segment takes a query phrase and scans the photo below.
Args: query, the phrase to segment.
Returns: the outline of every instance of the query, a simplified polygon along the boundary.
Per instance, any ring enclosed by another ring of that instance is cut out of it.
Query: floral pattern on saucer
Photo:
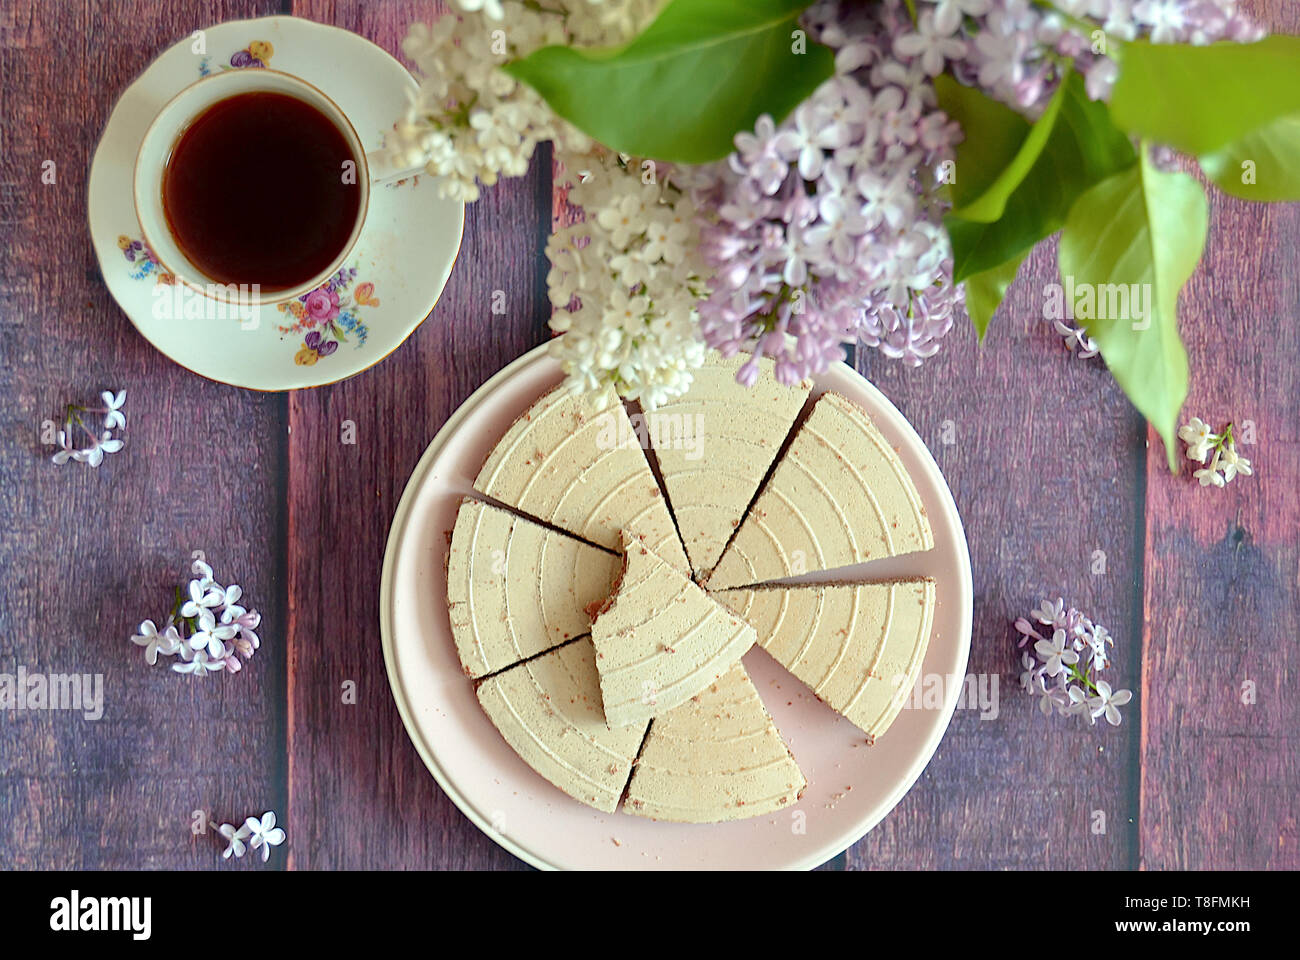
[[[375,295],[375,284],[364,281],[348,292],[358,273],[357,267],[345,267],[319,287],[300,297],[277,306],[279,310],[293,318],[293,324],[278,326],[282,335],[294,335],[306,331],[302,345],[294,357],[295,364],[309,366],[334,353],[341,343],[349,342],[349,336],[355,339],[354,347],[359,348],[366,342],[369,330],[362,318],[360,307],[379,307],[380,301]]]
[[[135,240],[124,234],[119,236],[117,242],[130,266],[129,271],[131,277],[137,280],[156,275],[156,282],[160,284],[172,284],[176,282],[175,276],[163,268],[151,249],[141,240]]]
[[[358,274],[357,267],[344,267],[319,287],[289,302],[277,304],[277,310],[293,319],[292,323],[277,326],[282,339],[306,332],[302,344],[294,358],[296,365],[309,366],[334,353],[342,343],[354,341],[354,347],[361,348],[369,336],[369,326],[364,322],[360,308],[380,306],[373,281],[362,282],[348,293]],[[129,275],[137,281],[153,276],[158,284],[175,284],[176,277],[164,269],[146,243],[123,234],[118,236],[118,245],[129,265]]]
[[[270,66],[270,61],[274,53],[274,48],[271,43],[264,41],[252,41],[247,47],[238,51],[231,55],[228,64],[220,64],[219,69],[224,70],[250,68],[264,68]],[[209,57],[203,57],[199,63],[199,73],[201,77],[206,77],[211,73]]]

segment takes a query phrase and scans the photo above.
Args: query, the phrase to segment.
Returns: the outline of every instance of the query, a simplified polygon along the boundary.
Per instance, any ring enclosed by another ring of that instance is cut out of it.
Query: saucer
[[[204,377],[246,388],[276,391],[329,384],[364,371],[396,349],[432,311],[450,274],[461,242],[464,214],[461,202],[440,198],[430,177],[419,176],[372,189],[368,217],[356,246],[342,268],[317,289],[281,305],[263,305],[255,314],[241,316],[175,282],[143,241],[133,201],[133,169],[138,148],[153,117],[179,90],[217,71],[270,68],[293,74],[320,88],[346,112],[368,153],[382,147],[384,135],[403,111],[416,84],[409,72],[383,49],[349,31],[293,17],[277,16],[219,24],[179,41],[155,59],[118,99],[96,150],[90,172],[88,206],[91,237],[107,289],[143,336],[170,359]],[[258,229],[258,210],[248,210],[248,230]]]

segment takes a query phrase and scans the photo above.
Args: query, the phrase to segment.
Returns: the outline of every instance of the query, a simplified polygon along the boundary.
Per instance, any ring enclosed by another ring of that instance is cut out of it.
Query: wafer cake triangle
[[[733,588],[933,548],[933,535],[917,489],[896,452],[862,409],[837,393],[822,394],[762,490],[739,530],[706,582],[711,590]]]
[[[593,645],[584,637],[485,679],[476,689],[480,704],[510,746],[535,771],[573,798],[608,813],[616,809],[645,733],[647,723],[611,728],[606,722],[602,709]]]
[[[715,567],[792,427],[811,390],[810,380],[789,387],[777,381],[771,359],[759,359],[757,382],[748,387],[736,382],[737,371],[752,359],[748,353],[726,358],[714,350],[696,373],[689,391],[645,414],[646,432],[658,460],[665,489],[693,570],[700,575]]]
[[[821,699],[874,739],[891,726],[918,679],[931,634],[935,604],[935,582],[927,577],[865,584],[778,586],[719,591],[716,599],[756,627],[759,644]]]
[[[625,536],[623,574],[607,604],[597,612],[591,628],[605,714],[612,727],[641,722],[683,703],[723,675],[755,641],[755,630],[715,601],[692,580],[636,538]]]
[[[621,557],[496,507],[467,497],[461,504],[453,531],[447,563],[447,593],[453,637],[464,670],[472,679],[495,672],[589,631],[588,606],[601,603],[608,596],[621,568]]]
[[[617,551],[623,529],[634,531],[677,568],[687,570],[689,566],[666,503],[626,411],[611,389],[578,394],[559,386],[538,399],[507,431],[490,453],[473,485],[483,494],[598,545]]]
[[[807,782],[784,742],[742,664],[736,662],[725,674],[695,697],[653,720],[631,780],[623,808],[626,813],[662,820],[695,823],[737,820],[771,813],[795,805]]]

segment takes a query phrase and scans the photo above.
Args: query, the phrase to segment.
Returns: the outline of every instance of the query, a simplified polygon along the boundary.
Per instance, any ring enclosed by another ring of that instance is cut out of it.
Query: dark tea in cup
[[[336,121],[312,104],[287,93],[257,89],[220,99],[199,113],[178,136],[168,155],[162,178],[162,210],[175,243],[188,260],[209,279],[219,284],[259,285],[266,292],[284,291],[305,284],[329,268],[349,247],[362,216],[364,165]]]

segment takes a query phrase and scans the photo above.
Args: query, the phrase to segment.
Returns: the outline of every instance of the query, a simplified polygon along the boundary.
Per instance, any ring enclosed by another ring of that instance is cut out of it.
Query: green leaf
[[[1044,145],[1020,184],[1007,196],[1001,216],[993,222],[974,222],[951,213],[944,218],[953,249],[955,282],[959,282],[984,271],[995,269],[1030,250],[1035,244],[1060,229],[1075,200],[1092,185],[1134,164],[1137,156],[1127,137],[1112,124],[1105,105],[1088,99],[1081,77],[1071,72],[1062,83],[1058,110],[1041,118],[1039,123],[1050,123]],[[958,181],[964,170],[958,162]]]
[[[1300,201],[1300,114],[1293,114],[1279,119],[1214,152],[1200,157],[1200,165],[1208,177],[1224,192],[1243,199],[1261,202]]]
[[[1000,173],[1012,163],[1031,130],[1029,122],[1005,105],[987,96],[977,89],[962,84],[947,74],[941,74],[933,79],[939,107],[967,133],[956,149],[956,168],[959,174],[951,187],[953,207],[967,207],[988,190]]]
[[[562,46],[546,46],[503,69],[534,88],[558,114],[607,147],[629,154],[680,163],[707,163],[731,153],[736,132],[753,129],[757,117],[766,113],[779,121],[833,74],[834,57],[829,48],[801,37],[801,53],[792,35],[809,0],[672,0],[641,34],[620,48],[578,49]]]
[[[1024,181],[1047,145],[1063,103],[1069,94],[1069,84],[1062,84],[1039,119],[1032,125],[1008,107],[942,74],[935,82],[940,107],[961,125],[967,135],[957,149],[953,215],[968,221],[991,222],[1001,217],[1009,197]]]
[[[978,339],[982,342],[992,317],[1003,300],[1008,288],[1014,280],[1021,264],[1027,255],[1028,251],[999,266],[976,274],[965,280],[965,303],[968,314],[977,332]]]
[[[1140,163],[1095,185],[1079,198],[1070,212],[1060,242],[1058,260],[1065,289],[1075,291],[1074,318],[1097,343],[1111,373],[1138,410],[1155,426],[1165,443],[1170,469],[1176,471],[1179,463],[1175,442],[1178,415],[1188,389],[1188,360],[1177,330],[1177,301],[1180,290],[1195,269],[1203,249],[1208,228],[1208,205],[1199,183],[1188,174],[1159,172],[1143,156]],[[1119,299],[1120,284],[1128,289],[1129,309],[1113,310]],[[1078,292],[1091,288],[1093,305],[1086,312]],[[1143,302],[1139,308],[1132,303],[1135,290]]]
[[[1300,37],[1273,35],[1253,44],[1224,42],[1203,46],[1141,42],[1126,43],[1120,52],[1120,70],[1110,101],[1114,122],[1125,131],[1200,156],[1213,153],[1288,115],[1300,114]]]

